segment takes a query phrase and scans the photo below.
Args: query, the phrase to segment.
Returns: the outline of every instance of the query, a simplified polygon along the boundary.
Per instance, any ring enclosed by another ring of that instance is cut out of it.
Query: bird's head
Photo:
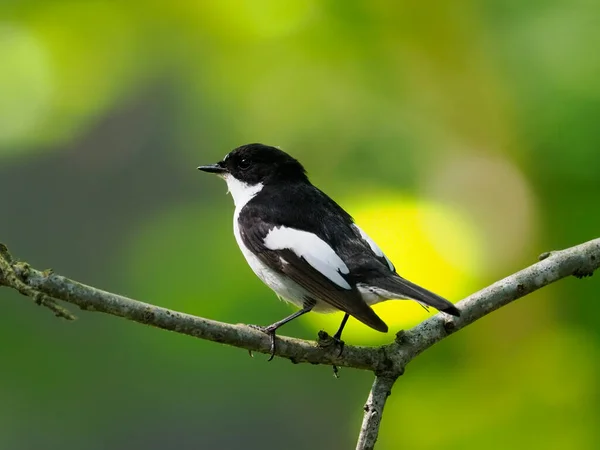
[[[227,182],[229,189],[232,193],[237,204],[236,191],[254,190],[259,189],[270,183],[303,181],[307,180],[305,169],[298,161],[278,148],[256,143],[238,147],[230,152],[220,161],[214,164],[201,166],[197,169],[207,172],[213,173],[223,178]]]

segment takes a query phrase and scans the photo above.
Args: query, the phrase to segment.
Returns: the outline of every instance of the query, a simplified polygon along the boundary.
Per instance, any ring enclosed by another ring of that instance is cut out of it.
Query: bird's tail
[[[415,300],[422,304],[433,307],[442,312],[455,316],[460,316],[460,310],[447,300],[442,297],[399,276],[395,276],[378,279],[373,285],[376,287],[386,291],[393,296],[388,299],[404,299],[406,298]]]

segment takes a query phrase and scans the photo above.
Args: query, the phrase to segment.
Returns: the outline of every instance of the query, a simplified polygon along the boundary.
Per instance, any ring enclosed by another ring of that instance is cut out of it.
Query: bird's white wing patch
[[[315,269],[334,283],[342,288],[350,290],[351,286],[340,274],[349,274],[349,269],[344,262],[327,243],[314,234],[309,232],[283,226],[273,228],[269,231],[264,240],[264,246],[271,250],[279,250],[288,249],[294,252],[297,256],[302,258]]]
[[[358,231],[361,237],[369,246],[376,256],[383,257],[386,261],[391,271],[394,272],[395,270],[394,266],[392,263],[385,255],[378,245],[357,225],[353,224],[352,226]]]

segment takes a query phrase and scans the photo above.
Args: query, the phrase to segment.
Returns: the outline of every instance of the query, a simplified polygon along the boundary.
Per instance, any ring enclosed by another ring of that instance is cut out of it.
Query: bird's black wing
[[[320,300],[338,309],[351,315],[365,324],[381,332],[387,332],[388,327],[364,301],[357,289],[347,268],[331,247],[325,248],[327,244],[315,235],[305,231],[295,229],[271,222],[263,218],[264,214],[253,214],[253,208],[248,204],[237,219],[244,222],[240,229],[241,237],[245,245],[264,263],[277,272],[285,275],[306,290],[310,296],[306,301]]]

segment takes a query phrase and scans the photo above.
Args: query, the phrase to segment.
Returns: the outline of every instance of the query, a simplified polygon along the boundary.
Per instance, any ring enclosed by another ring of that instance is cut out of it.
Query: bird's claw
[[[340,357],[341,357],[345,347],[345,342],[338,337],[334,335],[332,338],[332,340],[336,346],[339,346],[339,352],[337,356]]]
[[[276,328],[269,326],[266,327],[257,325],[249,324],[248,326],[253,329],[260,331],[266,334],[270,337],[270,356],[268,361],[272,361],[275,355],[276,347],[276,343],[275,339],[276,333]]]
[[[327,348],[332,346],[340,348],[337,355],[338,359],[342,354],[345,347],[345,342],[337,335],[331,336],[327,333],[322,330],[318,334],[318,345],[323,348]],[[338,366],[334,365],[332,366],[334,377],[339,379],[339,370]]]
[[[330,336],[324,331],[320,331],[318,335],[318,346],[325,348],[333,346],[339,347],[339,351],[337,357],[341,356],[345,347],[345,343],[338,335]]]

